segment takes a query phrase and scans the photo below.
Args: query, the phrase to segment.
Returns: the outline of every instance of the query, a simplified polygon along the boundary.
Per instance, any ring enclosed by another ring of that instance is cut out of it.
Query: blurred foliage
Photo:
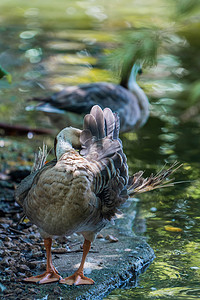
[[[12,82],[12,78],[11,74],[4,69],[3,68],[0,64],[0,78],[1,80],[4,76],[7,80],[9,84],[10,83]]]
[[[189,98],[190,98],[192,104],[198,102],[196,101],[200,101],[200,80],[198,80],[192,84],[191,87]]]
[[[188,17],[188,14],[192,14],[197,13],[199,12],[197,11],[200,7],[200,5],[199,0],[175,0],[177,1],[173,1],[175,5],[175,16],[180,17],[178,16],[182,17],[183,16]]]
[[[162,41],[161,34],[158,30],[151,28],[131,28],[130,30],[124,31],[119,33],[119,46],[113,50],[107,51],[108,55],[106,59],[109,63],[109,64],[116,72],[122,76],[127,73],[127,69],[136,62],[141,63],[144,67],[149,66],[154,66],[157,62],[157,58],[158,50]]]

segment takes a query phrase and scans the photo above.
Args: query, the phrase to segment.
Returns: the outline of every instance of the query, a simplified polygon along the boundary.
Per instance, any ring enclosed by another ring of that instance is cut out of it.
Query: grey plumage
[[[102,110],[107,107],[118,114],[120,118],[120,131],[124,132],[137,129],[145,124],[149,115],[149,107],[148,100],[142,89],[138,86],[136,82],[133,86],[133,91],[120,85],[103,82],[97,82],[99,83],[83,84],[76,86],[70,86],[48,97],[36,97],[29,99],[40,103],[35,106],[28,106],[26,110],[35,110],[42,111],[47,114],[54,126],[62,129],[67,126],[81,127],[84,115],[89,113],[92,108],[96,105],[100,106]]]

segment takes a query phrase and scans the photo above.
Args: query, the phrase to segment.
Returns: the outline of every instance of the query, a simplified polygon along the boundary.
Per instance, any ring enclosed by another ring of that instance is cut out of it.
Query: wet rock
[[[18,251],[11,251],[13,250],[9,251],[9,254],[13,257],[21,255],[20,254],[20,252]],[[19,249],[17,246],[18,249],[16,250],[20,250]]]
[[[31,269],[33,269],[37,267],[37,262],[33,261],[31,262],[27,262],[27,266]]]
[[[4,243],[5,247],[10,248],[14,247],[13,246],[12,242],[6,242]]]
[[[13,294],[13,290],[9,289],[5,289],[7,290],[4,290],[4,294]]]
[[[104,238],[107,240],[111,243],[114,243],[118,242],[118,238],[115,237],[111,235],[108,235]]]
[[[29,288],[28,291],[33,294],[37,294],[37,290],[33,288]]]
[[[99,239],[103,238],[103,236],[100,232],[99,234],[97,234],[96,238]]]
[[[12,223],[8,220],[8,223],[4,223],[7,221],[5,220],[7,219],[3,218],[1,220],[2,223],[1,226],[3,229],[6,229],[10,226],[8,225]]]
[[[29,234],[28,237],[30,239],[34,239],[35,241],[36,237],[33,233]]]
[[[63,254],[68,252],[69,251],[65,248],[56,248],[58,249],[54,248],[56,249],[52,249],[52,253],[59,254]]]
[[[4,286],[4,285],[0,283],[0,291],[4,292],[6,290],[6,286]]]
[[[46,262],[42,262],[41,264],[40,262],[39,269],[41,270],[45,270],[46,268]]]
[[[9,257],[5,256],[7,257],[5,257],[0,261],[0,265],[3,266],[10,266],[15,264],[15,260],[13,258]]]
[[[23,278],[27,277],[25,273],[18,272],[17,276],[18,274],[18,278],[24,279]]]
[[[38,252],[33,253],[35,252],[32,252],[32,257],[35,258],[43,257],[43,253],[40,251],[36,251]]]
[[[11,269],[13,273],[16,273],[17,272],[17,268],[13,265],[10,267],[10,271]]]
[[[10,268],[6,268],[5,271],[6,274],[12,275],[13,273],[13,272]]]
[[[23,290],[20,288],[16,288],[15,291],[16,294],[20,294]]]
[[[14,185],[11,183],[5,180],[0,180],[0,188],[3,188],[14,189]]]
[[[58,286],[56,287],[55,287],[53,291],[54,295],[60,295],[62,291],[60,287]]]
[[[4,241],[9,242],[13,241],[12,240],[9,236],[5,236]]]
[[[26,265],[19,265],[18,267],[17,265],[17,270],[21,272],[30,271],[30,268]]]
[[[4,247],[3,248],[4,253],[3,256],[10,256],[10,250],[9,250]]]

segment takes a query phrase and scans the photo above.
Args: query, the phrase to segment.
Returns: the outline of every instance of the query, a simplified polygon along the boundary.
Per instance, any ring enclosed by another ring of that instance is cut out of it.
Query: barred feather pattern
[[[94,177],[94,192],[100,200],[102,217],[109,220],[114,216],[121,204],[125,202],[128,197],[127,189],[126,186],[128,182],[128,169],[126,157],[123,151],[122,144],[119,138],[119,118],[117,114],[113,114],[111,110],[107,108],[102,111],[100,107],[96,105],[91,110],[90,114],[86,115],[84,119],[84,129],[81,134],[80,140],[82,145],[82,149],[80,153],[89,161],[94,165],[96,165],[97,170]]]

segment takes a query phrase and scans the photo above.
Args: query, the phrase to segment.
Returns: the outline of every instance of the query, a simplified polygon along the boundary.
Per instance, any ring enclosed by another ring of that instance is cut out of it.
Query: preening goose
[[[33,276],[24,280],[30,282],[48,283],[56,281],[69,285],[94,284],[93,280],[84,276],[83,269],[85,260],[95,236],[115,215],[121,204],[125,202],[129,196],[157,188],[170,181],[164,180],[174,171],[174,165],[167,170],[146,179],[142,177],[143,172],[138,172],[133,176],[129,177],[126,157],[123,151],[122,143],[118,137],[119,131],[119,117],[108,108],[102,109],[96,105],[91,110],[90,114],[86,115],[84,119],[83,130],[70,127],[65,128],[57,135],[55,146],[56,159],[46,164],[23,180],[17,189],[16,194],[17,201],[23,208],[26,215],[33,223],[37,225],[43,238],[47,256],[47,263],[46,272],[41,275]],[[53,265],[51,255],[52,236],[70,235],[75,232],[82,234],[84,238],[83,253],[82,260],[79,268],[72,276],[62,279]]]
[[[121,83],[118,85],[110,83],[100,82],[98,83],[84,84],[76,86],[69,86],[47,98],[33,98],[32,100],[41,102],[36,106],[28,106],[26,110],[32,110],[32,109],[45,112],[49,117],[53,125],[58,128],[62,129],[67,126],[74,126],[80,128],[82,127],[83,118],[85,114],[89,113],[91,109],[94,105],[98,105],[103,109],[107,107],[111,109],[113,112],[117,112],[120,118],[120,131],[125,132],[137,129],[145,124],[149,115],[149,104],[148,99],[143,90],[139,86],[136,81],[136,76],[141,69],[138,64],[134,64],[126,73],[121,80]]]

